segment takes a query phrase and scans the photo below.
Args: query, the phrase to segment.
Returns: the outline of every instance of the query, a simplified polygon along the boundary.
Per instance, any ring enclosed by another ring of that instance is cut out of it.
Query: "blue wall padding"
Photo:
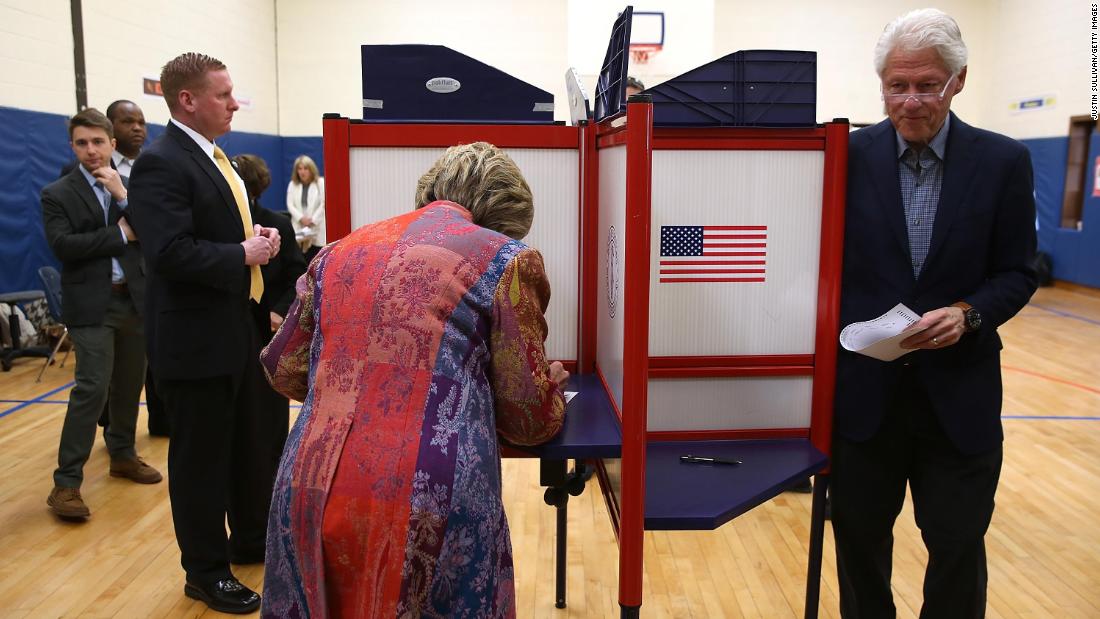
[[[75,159],[69,145],[67,130],[68,116],[23,110],[0,106],[0,242],[0,292],[42,288],[36,270],[43,265],[60,266],[45,241],[41,218],[40,191],[44,186],[57,179],[61,168]],[[229,156],[246,153],[258,155],[266,161],[271,171],[272,184],[260,197],[261,204],[273,210],[285,210],[285,192],[294,158],[301,153],[309,154],[323,171],[321,137],[285,137],[243,132],[231,132],[217,141]],[[149,141],[164,133],[164,125],[148,125]]]
[[[62,167],[73,158],[69,148],[65,116],[0,107],[0,240],[0,292],[31,289],[40,290],[42,285],[37,276],[37,269],[43,265],[60,266],[46,243],[42,223],[39,193],[42,187],[57,178]]]
[[[1093,287],[1100,287],[1100,196],[1095,195],[1100,189],[1096,185],[1096,168],[1100,160],[1100,134],[1094,131],[1091,135],[1086,170],[1085,198],[1082,207],[1082,229],[1079,233],[1080,239],[1078,247],[1076,277],[1069,281]]]
[[[1029,149],[1033,164],[1036,206],[1039,223],[1038,232],[1039,249],[1053,255],[1056,232],[1060,225],[1061,210],[1065,179],[1067,151],[1067,139],[1063,137],[1024,140],[1023,144]]]
[[[1100,197],[1092,197],[1095,181],[1095,167],[1100,151],[1100,136],[1094,132],[1090,139],[1086,170],[1085,197],[1083,203],[1081,231],[1061,228],[1061,215],[1064,196],[1069,137],[1041,138],[1022,140],[1031,152],[1034,171],[1036,204],[1039,223],[1039,248],[1052,256],[1054,278],[1093,287],[1100,287]]]

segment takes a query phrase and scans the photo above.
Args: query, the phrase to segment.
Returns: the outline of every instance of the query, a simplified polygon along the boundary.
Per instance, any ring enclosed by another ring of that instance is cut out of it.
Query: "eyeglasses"
[[[942,90],[938,92],[927,92],[905,93],[907,92],[892,93],[882,92],[881,95],[883,100],[888,103],[897,103],[906,104],[911,97],[921,103],[933,101],[942,101],[946,95],[947,90],[955,80],[956,75],[952,75],[944,85]]]

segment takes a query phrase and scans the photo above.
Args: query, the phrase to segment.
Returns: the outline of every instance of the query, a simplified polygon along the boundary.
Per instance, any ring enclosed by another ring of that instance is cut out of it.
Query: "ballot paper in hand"
[[[900,342],[910,336],[922,330],[914,327],[921,317],[903,304],[899,303],[883,315],[870,321],[852,323],[844,328],[840,335],[840,343],[845,349],[872,357],[884,361],[892,361],[914,350],[899,347]]]

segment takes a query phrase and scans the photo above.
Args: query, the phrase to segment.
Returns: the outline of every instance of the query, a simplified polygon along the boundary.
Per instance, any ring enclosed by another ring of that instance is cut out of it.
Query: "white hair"
[[[967,64],[968,52],[957,23],[953,18],[938,9],[928,8],[912,11],[897,18],[886,26],[875,47],[874,58],[876,72],[881,78],[885,72],[887,59],[893,50],[916,51],[932,48],[936,50],[948,71],[953,75],[957,75]]]

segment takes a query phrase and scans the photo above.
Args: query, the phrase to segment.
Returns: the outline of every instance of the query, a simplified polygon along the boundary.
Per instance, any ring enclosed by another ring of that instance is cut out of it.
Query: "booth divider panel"
[[[705,378],[649,379],[648,394],[648,431],[691,431],[793,428],[809,428],[812,394],[812,378],[808,376],[762,376],[746,378]]]
[[[814,353],[824,156],[820,151],[657,150],[653,154],[650,325],[650,354],[654,356],[703,356],[806,354]]]
[[[626,147],[615,147],[599,150],[599,218],[597,260],[597,367],[605,382],[614,406],[622,415],[624,335],[625,324],[624,317],[626,309],[624,305],[626,196]]]
[[[546,347],[549,359],[573,360],[577,358],[579,284],[578,280],[579,258],[578,153],[572,150],[555,149],[513,148],[505,150],[521,170],[531,188],[535,207],[534,224],[524,242],[542,253],[551,287],[551,300],[547,310],[548,336]],[[415,187],[418,179],[444,151],[444,147],[357,147],[350,150],[352,228],[407,212],[415,207]]]

